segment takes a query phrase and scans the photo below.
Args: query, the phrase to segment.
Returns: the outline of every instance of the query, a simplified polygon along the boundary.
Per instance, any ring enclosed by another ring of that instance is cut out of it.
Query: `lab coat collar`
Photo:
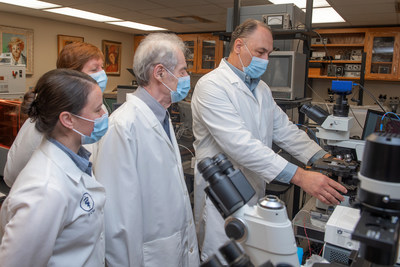
[[[157,133],[159,135],[164,139],[172,151],[173,149],[174,151],[174,146],[176,142],[176,140],[174,136],[174,131],[172,127],[171,122],[169,123],[171,136],[171,141],[162,126],[153,112],[144,102],[133,94],[127,94],[126,99],[128,100],[127,101],[131,102],[140,108],[143,112],[142,114],[146,120]]]
[[[60,167],[67,175],[69,177],[76,183],[79,183],[83,175],[87,175],[88,176],[84,171],[80,170],[67,154],[54,144],[49,141],[45,138],[44,138],[41,144],[39,149],[50,159],[54,162],[54,164]]]
[[[228,65],[225,61],[226,60],[222,59],[218,68],[219,69],[224,73],[228,74],[226,76],[230,83],[243,92],[255,100],[256,100],[255,96],[253,94],[249,89],[242,79],[235,74],[234,72]],[[260,85],[260,82],[254,90],[255,93],[256,91]]]

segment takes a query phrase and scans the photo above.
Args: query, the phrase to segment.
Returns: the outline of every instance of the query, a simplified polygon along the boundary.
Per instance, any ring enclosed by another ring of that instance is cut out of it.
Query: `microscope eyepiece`
[[[314,106],[306,104],[305,104],[301,106],[300,112],[301,112],[308,116],[311,119],[317,123],[318,125],[322,125],[323,123],[329,115],[329,113],[318,106]]]
[[[206,193],[224,218],[228,217],[230,215],[247,203],[255,193],[255,192],[240,170],[235,170],[232,164],[223,153],[219,153],[213,157],[213,159],[207,157],[198,163],[197,167],[199,171],[203,176],[204,179],[208,182],[209,186],[204,189]]]
[[[214,164],[214,161],[210,158],[207,157],[198,163],[197,167],[199,171],[203,176],[203,178],[207,181],[214,175],[219,172],[221,172],[220,168]]]
[[[224,244],[219,250],[222,255],[230,266],[235,267],[254,267],[249,258],[239,247],[235,241],[231,240]]]
[[[223,153],[220,153],[213,157],[214,162],[215,162],[219,167],[223,173],[228,174],[232,172],[234,172],[233,166],[232,164]]]

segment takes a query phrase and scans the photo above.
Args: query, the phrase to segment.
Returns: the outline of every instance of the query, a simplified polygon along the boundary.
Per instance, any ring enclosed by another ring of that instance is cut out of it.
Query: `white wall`
[[[118,85],[127,85],[131,83],[133,76],[125,68],[132,68],[133,56],[133,35],[125,33],[102,29],[52,20],[36,17],[0,12],[0,25],[29,29],[33,29],[34,33],[33,43],[33,59],[34,63],[33,68],[33,75],[27,76],[26,82],[27,88],[34,86],[41,75],[50,70],[56,68],[57,52],[57,34],[85,37],[83,41],[93,44],[101,49],[102,40],[110,40],[122,43],[121,68],[121,76],[109,76],[106,92],[109,92]]]

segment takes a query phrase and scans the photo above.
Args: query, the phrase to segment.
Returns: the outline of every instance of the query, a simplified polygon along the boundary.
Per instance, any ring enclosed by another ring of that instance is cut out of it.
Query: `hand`
[[[298,168],[296,172],[291,181],[294,184],[299,186],[305,191],[311,195],[317,198],[324,203],[328,205],[337,205],[345,199],[338,191],[343,193],[347,193],[347,189],[335,181],[320,173],[316,172],[308,171]]]

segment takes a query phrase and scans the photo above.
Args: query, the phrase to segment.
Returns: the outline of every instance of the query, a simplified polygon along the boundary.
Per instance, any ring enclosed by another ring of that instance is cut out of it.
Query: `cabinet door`
[[[188,34],[184,35],[179,35],[179,36],[183,41],[187,49],[187,52],[185,56],[186,61],[187,65],[187,71],[190,72],[196,72],[197,68],[196,64],[198,56],[197,37],[196,35]]]
[[[210,34],[208,35],[198,35],[198,50],[197,73],[206,73],[216,68],[220,61],[222,57],[222,42],[220,41],[218,36],[214,36]]]
[[[400,34],[395,32],[369,32],[368,35],[367,51],[366,68],[366,78],[371,79],[394,80],[398,79],[399,55],[400,43]]]

